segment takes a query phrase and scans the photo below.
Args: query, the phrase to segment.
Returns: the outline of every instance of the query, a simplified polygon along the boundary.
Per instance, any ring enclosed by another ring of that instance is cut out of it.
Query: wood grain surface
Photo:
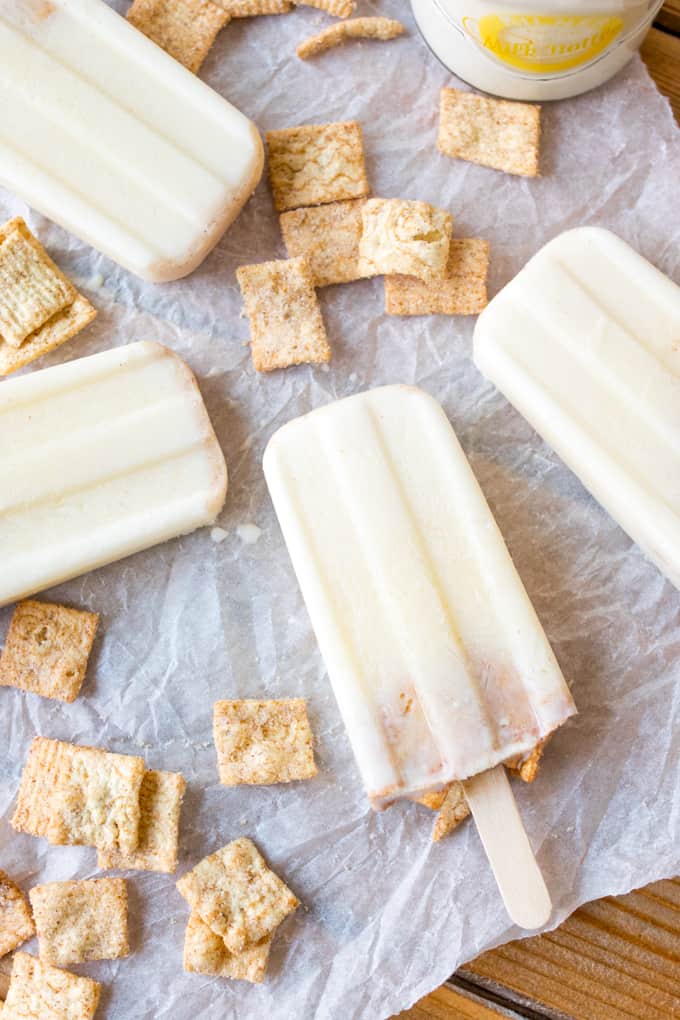
[[[461,969],[448,986],[443,986],[400,1015],[400,1020],[498,1020],[503,1017],[521,1020],[680,1020],[680,879],[659,882],[620,898],[607,898],[583,906],[554,932],[512,943],[485,954]],[[680,125],[680,0],[668,0],[642,46],[642,56],[660,91],[669,98],[676,118]]]

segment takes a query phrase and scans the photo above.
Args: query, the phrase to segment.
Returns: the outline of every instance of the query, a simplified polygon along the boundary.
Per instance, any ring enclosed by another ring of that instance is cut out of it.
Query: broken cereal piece
[[[214,738],[217,754],[220,782],[225,785],[282,783],[312,778],[317,772],[314,760],[311,729],[308,721],[305,700],[300,698],[267,701],[253,700],[217,701],[214,707]]]
[[[17,217],[0,226],[0,376],[6,375],[22,367],[59,346],[85,327],[96,316],[96,311],[85,298],[80,295],[33,235],[21,217]]]
[[[39,601],[25,600],[17,605],[12,617],[4,648],[0,656],[0,686],[11,686],[49,698],[73,702],[81,689],[99,618],[97,614]]]
[[[296,5],[309,6],[316,8],[336,17],[345,18],[351,15],[355,8],[356,4],[355,0],[295,0]]]
[[[299,901],[275,873],[269,869],[256,847],[249,839],[242,836],[200,862],[177,883],[178,890],[191,907],[214,932],[223,938],[230,952],[237,955],[270,936],[287,915],[298,907]]]
[[[300,257],[292,259],[242,266],[237,271],[237,278],[243,295],[245,307],[251,326],[251,354],[256,371],[267,371],[304,363],[324,363],[330,360],[331,354],[314,287],[314,279],[307,259]]]
[[[9,877],[6,873],[0,870],[0,957],[6,955],[33,935],[35,930],[27,898],[21,890]]]
[[[211,48],[218,33],[230,20],[230,15],[224,8],[209,0],[135,0],[127,13],[127,19],[140,31],[191,71],[197,73]]]
[[[140,817],[137,849],[127,854],[115,849],[98,851],[98,866],[103,869],[114,868],[172,873],[176,870],[178,849],[180,808],[186,785],[184,778],[180,773],[150,770],[144,772],[140,794]]]
[[[91,1020],[95,1013],[99,999],[101,986],[97,981],[61,970],[19,950],[14,956],[12,973],[6,1001],[3,1008],[3,1015],[10,1020]]]
[[[90,960],[117,959],[129,955],[127,916],[127,892],[125,880],[118,877],[75,881],[51,882],[33,887],[29,894],[36,925],[41,960],[59,966],[80,963]]]
[[[359,267],[363,273],[370,275],[398,273],[417,277],[427,282],[441,281],[446,273],[452,229],[452,217],[448,212],[423,202],[397,199],[369,199],[363,204]]]
[[[506,767],[512,772],[519,776],[525,782],[530,783],[534,781],[538,773],[542,757],[548,738],[544,738],[529,752],[512,758],[505,762]]]
[[[192,912],[187,925],[185,937],[183,963],[185,971],[226,978],[244,980],[254,983],[261,983],[265,975],[271,942],[270,937],[236,955],[229,951],[223,939],[212,930],[196,913]]]
[[[306,39],[296,47],[296,55],[303,60],[312,58],[328,50],[341,44],[348,39],[359,38],[386,41],[393,39],[402,34],[406,30],[401,22],[384,17],[362,17],[331,25],[319,33]]]
[[[361,209],[364,203],[363,198],[288,211],[280,214],[280,226],[289,257],[305,256],[310,264],[315,287],[350,282],[363,278],[359,268],[359,244],[362,228]]]
[[[411,276],[393,275],[385,277],[385,310],[387,314],[400,315],[426,315],[433,314],[456,315],[470,315],[480,313],[487,304],[486,280],[488,271],[489,243],[479,238],[451,239],[445,279],[430,284]]]
[[[18,218],[3,226],[0,236],[0,335],[6,344],[18,348],[33,333],[59,312],[71,305],[77,296],[76,290],[47,254],[44,248],[30,232],[23,221]]]
[[[440,151],[446,155],[516,175],[535,176],[539,175],[540,106],[492,98],[444,87],[440,95],[440,115],[438,145]]]
[[[295,127],[267,132],[266,137],[269,155],[269,173],[277,211],[364,197],[370,192],[365,168],[361,127],[357,121]]]
[[[448,789],[436,819],[432,835],[432,841],[439,841],[456,828],[471,813],[467,802],[462,784],[458,782],[453,782]]]
[[[448,786],[440,790],[424,794],[420,797],[414,798],[416,803],[418,803],[433,811],[439,811],[445,801],[448,790]]]

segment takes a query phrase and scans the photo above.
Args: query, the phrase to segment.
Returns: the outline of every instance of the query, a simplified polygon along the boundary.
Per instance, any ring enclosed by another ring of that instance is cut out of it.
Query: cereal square
[[[80,963],[90,960],[117,959],[129,955],[127,912],[127,892],[125,880],[120,878],[103,878],[86,880],[53,882],[35,886],[29,894],[37,931],[41,960],[59,966]]]
[[[455,315],[472,315],[481,312],[487,303],[486,281],[488,269],[489,243],[477,238],[451,239],[445,279],[430,284],[411,276],[393,275],[385,277],[385,310],[387,314],[412,316],[434,314]]]
[[[35,930],[27,898],[19,888],[9,877],[6,873],[0,870],[0,957],[10,952],[33,935]]]
[[[70,766],[62,777],[59,789],[53,794],[47,836],[49,842],[56,845],[68,844],[87,845],[102,849],[119,849],[127,853],[137,848],[140,813],[140,791],[144,770],[144,760],[140,757],[113,753],[97,748],[72,746]]]
[[[77,296],[75,288],[48,256],[45,250],[27,228],[21,230],[16,219],[14,228],[7,230],[7,224],[0,236],[0,337],[11,346],[17,348],[33,333],[59,312],[71,305]]]
[[[197,73],[211,48],[220,29],[230,21],[230,14],[211,0],[135,0],[127,13],[127,18],[135,27],[191,71]]]
[[[26,600],[17,605],[12,617],[4,648],[0,656],[0,686],[11,686],[49,698],[73,702],[80,691],[98,624],[99,615],[40,601]]]
[[[242,836],[200,862],[177,883],[177,888],[193,909],[213,931],[223,938],[230,952],[237,955],[270,936],[287,915],[298,907],[299,901],[275,873],[271,871],[251,840]]]
[[[96,311],[84,297],[79,294],[32,234],[21,217],[17,217],[0,226],[0,377],[9,374],[59,346],[85,327],[96,316]]]
[[[357,122],[338,122],[318,125],[305,125],[267,132],[266,138],[269,154],[269,171],[276,209],[280,212],[296,208],[365,197],[370,192],[365,168],[361,125]]]
[[[107,752],[98,748],[84,747],[37,736],[32,742],[22,779],[12,824],[15,829],[33,835],[46,837],[50,843],[90,845],[100,849],[119,849],[130,852],[137,848],[140,812],[139,799],[144,767],[143,758]]]
[[[295,0],[296,5],[308,6],[316,8],[336,17],[345,18],[350,16],[354,11],[356,4],[356,0]]]
[[[64,742],[38,736],[32,740],[27,760],[23,770],[15,811],[10,823],[14,829],[29,835],[47,837],[52,811],[52,800],[57,796],[70,765],[73,746]]]
[[[243,295],[245,307],[251,326],[251,354],[256,371],[268,371],[304,363],[324,363],[330,360],[331,354],[315,291],[311,268],[305,257],[275,261],[243,266],[237,270],[237,278]]]
[[[444,87],[440,95],[440,115],[438,145],[440,151],[446,155],[513,174],[533,177],[539,175],[540,106],[488,97]]]
[[[17,952],[14,957],[10,984],[3,1012],[7,1020],[91,1020],[97,1008],[101,985],[96,981],[59,969],[23,952]]]
[[[282,783],[312,778],[317,772],[314,758],[311,732],[304,698],[265,701],[255,700],[217,701],[214,707],[214,738],[217,754],[220,781],[223,785],[260,784]]]
[[[364,203],[364,199],[358,199],[293,210],[280,214],[280,226],[289,257],[305,256],[310,264],[315,287],[350,282],[364,278],[359,269],[359,245],[362,228],[361,210]]]
[[[211,929],[197,914],[192,912],[187,925],[185,937],[183,964],[185,971],[226,978],[244,980],[254,983],[261,983],[265,975],[271,942],[268,938],[236,955],[232,954],[227,948],[224,940]]]
[[[284,14],[290,12],[293,7],[292,0],[213,0],[217,5],[227,12],[230,18],[239,18],[266,15]]]
[[[359,267],[365,275],[402,274],[418,277],[426,282],[440,281],[445,277],[452,231],[452,217],[448,212],[423,202],[397,199],[368,199],[362,209],[362,228]]]
[[[103,869],[115,868],[173,873],[177,866],[180,809],[186,786],[183,776],[178,773],[150,770],[144,773],[140,795],[140,817],[137,849],[127,854],[115,849],[98,852],[98,866]]]

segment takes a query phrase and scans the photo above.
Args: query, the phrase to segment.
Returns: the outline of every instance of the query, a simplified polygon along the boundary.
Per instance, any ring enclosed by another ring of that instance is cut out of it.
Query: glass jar
[[[411,0],[413,12],[420,31],[431,50],[448,69],[465,81],[483,91],[513,99],[542,101],[576,95],[600,85],[619,71],[638,49],[663,0],[523,0]]]

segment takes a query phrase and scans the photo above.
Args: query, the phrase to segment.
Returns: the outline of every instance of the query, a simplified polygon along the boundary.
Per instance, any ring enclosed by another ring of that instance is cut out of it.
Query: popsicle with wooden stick
[[[271,440],[264,457],[265,476],[371,804],[380,808],[401,797],[416,797],[456,780],[465,781],[466,795],[510,915],[525,928],[541,927],[550,914],[550,899],[535,861],[501,763],[528,750],[576,711],[573,701],[548,642],[476,480],[442,408],[425,393],[412,387],[388,386],[334,403],[285,425]]]

